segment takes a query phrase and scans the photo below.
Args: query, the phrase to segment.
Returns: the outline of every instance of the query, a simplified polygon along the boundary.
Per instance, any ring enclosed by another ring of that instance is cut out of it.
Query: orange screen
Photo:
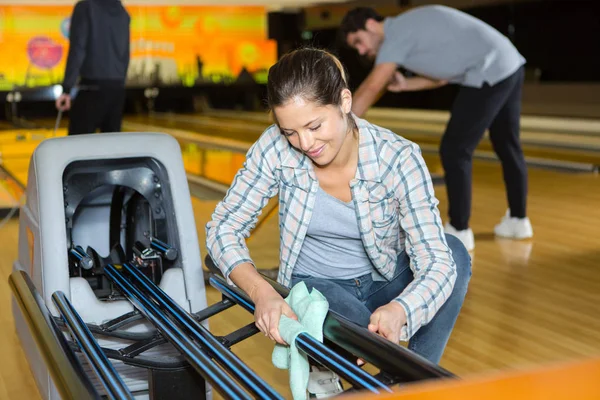
[[[235,6],[127,6],[131,19],[131,59],[128,77],[128,84],[146,84],[158,77],[160,83],[191,86],[200,81],[228,81],[236,78],[245,67],[258,82],[265,82],[267,69],[276,61],[277,53],[275,41],[267,39],[267,13],[263,7]],[[42,86],[61,84],[68,52],[68,29],[73,6],[0,6],[0,48],[3,55],[0,59],[0,90],[7,90],[15,86]]]

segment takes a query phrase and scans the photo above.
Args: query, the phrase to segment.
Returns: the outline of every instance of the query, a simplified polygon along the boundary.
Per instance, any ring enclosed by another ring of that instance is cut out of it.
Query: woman
[[[464,298],[471,273],[469,254],[457,238],[444,234],[430,175],[417,145],[389,131],[358,118],[351,113],[352,97],[342,65],[333,55],[319,49],[300,49],[284,55],[269,71],[268,100],[275,121],[249,150],[245,164],[237,174],[228,193],[218,205],[207,227],[207,247],[210,255],[227,279],[246,292],[255,304],[256,326],[273,340],[285,344],[277,331],[280,315],[297,318],[285,301],[256,271],[244,241],[256,223],[258,215],[271,197],[279,195],[280,259],[278,282],[289,287],[303,280],[309,289],[314,287],[326,297],[332,310],[396,343],[409,340],[409,348],[435,363],[439,362]]]

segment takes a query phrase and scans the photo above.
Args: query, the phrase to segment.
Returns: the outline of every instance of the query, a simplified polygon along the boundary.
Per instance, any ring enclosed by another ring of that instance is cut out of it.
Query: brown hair
[[[267,86],[267,95],[268,107],[272,110],[276,107],[284,104],[295,97],[299,97],[307,101],[316,103],[321,106],[332,105],[341,105],[342,98],[341,94],[344,89],[348,89],[348,83],[345,69],[339,59],[325,50],[307,47],[294,50],[282,56],[280,60],[270,68]],[[357,128],[355,122],[351,115],[347,115],[353,129]]]
[[[366,30],[366,22],[370,19],[380,22],[384,20],[384,17],[379,14],[375,9],[368,7],[356,7],[348,12],[344,17],[340,25],[340,31],[343,36],[343,41],[346,42],[347,35],[361,30]]]

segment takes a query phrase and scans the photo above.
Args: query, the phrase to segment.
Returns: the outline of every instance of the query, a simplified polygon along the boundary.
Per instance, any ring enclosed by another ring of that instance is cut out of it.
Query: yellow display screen
[[[277,50],[275,41],[267,39],[267,13],[264,7],[241,6],[126,6],[131,18],[131,58],[127,81],[129,85],[145,85],[153,82],[165,85],[178,85],[191,86],[204,81],[219,82],[235,80],[244,67],[260,84],[266,82],[266,75],[269,67],[276,62]],[[15,86],[36,87],[62,83],[69,44],[68,40],[70,19],[73,10],[72,6],[36,6],[0,5],[0,12],[0,82],[0,90],[10,90]]]

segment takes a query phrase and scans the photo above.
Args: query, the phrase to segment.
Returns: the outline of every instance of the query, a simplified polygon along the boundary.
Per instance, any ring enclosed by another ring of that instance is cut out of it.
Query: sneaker
[[[315,398],[324,398],[331,397],[343,392],[343,388],[338,375],[328,369],[322,370],[315,366],[312,366],[312,370],[309,374],[309,379],[307,387],[308,394],[307,399]]]
[[[444,226],[445,233],[453,235],[457,237],[464,245],[468,251],[472,251],[474,248],[474,237],[472,229],[470,228],[460,231],[458,230],[448,223],[447,222]]]
[[[496,235],[501,237],[515,239],[522,239],[531,238],[533,234],[532,226],[528,217],[522,218],[510,217],[510,210],[508,210],[503,218],[499,224],[495,226],[494,231]]]

